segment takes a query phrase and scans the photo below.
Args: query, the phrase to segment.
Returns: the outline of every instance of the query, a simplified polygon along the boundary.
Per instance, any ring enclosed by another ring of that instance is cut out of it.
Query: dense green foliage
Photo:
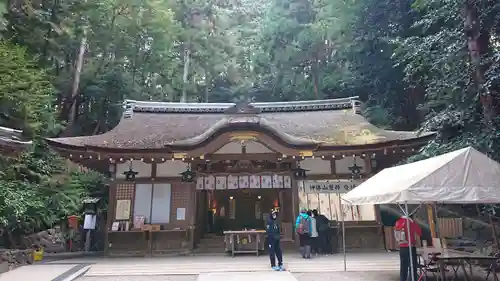
[[[88,135],[102,133],[113,127],[120,119],[123,99],[166,101],[223,102],[240,100],[255,101],[285,101],[342,97],[358,95],[365,103],[364,115],[381,127],[405,130],[424,129],[438,132],[437,138],[428,144],[414,160],[468,145],[473,145],[500,161],[499,107],[500,67],[500,2],[493,0],[407,0],[154,0],[150,1],[128,0],[39,0],[33,1],[15,0],[9,2],[9,7],[0,4],[7,12],[0,20],[3,41],[0,45],[0,123],[25,130],[34,136],[57,133],[62,123],[64,135]],[[23,189],[29,199],[34,188]],[[19,203],[24,208],[32,205]],[[10,182],[6,190],[14,187]]]
[[[26,50],[24,48],[0,41],[0,125],[21,129],[31,136],[52,130],[56,128],[55,114],[56,112],[53,108],[55,90],[48,75],[27,58]]]
[[[15,246],[18,238],[25,233],[31,233],[49,228],[64,221],[67,216],[80,214],[82,207],[82,199],[102,192],[105,187],[104,179],[100,174],[93,172],[81,172],[64,169],[65,163],[59,157],[49,151],[41,142],[37,141],[31,149],[17,158],[0,157],[0,227],[3,231],[5,236],[5,244]]]
[[[3,233],[5,246],[17,246],[21,235],[49,228],[61,222],[69,215],[77,214],[81,211],[83,198],[90,196],[104,189],[104,180],[101,175],[93,172],[80,172],[67,169],[65,161],[53,153],[45,146],[41,137],[55,134],[61,127],[57,120],[57,112],[55,108],[55,95],[56,91],[52,83],[52,78],[31,59],[25,48],[4,41],[0,43],[0,125],[22,129],[28,138],[34,139],[34,144],[31,149],[17,157],[0,156],[0,237]]]

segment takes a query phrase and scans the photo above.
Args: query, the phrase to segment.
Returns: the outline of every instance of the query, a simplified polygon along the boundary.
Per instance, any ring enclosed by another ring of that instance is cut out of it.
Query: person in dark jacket
[[[270,259],[272,269],[276,271],[284,271],[283,263],[283,259],[280,241],[281,236],[279,224],[277,220],[278,214],[277,210],[273,210],[268,220],[266,228],[267,240],[268,244],[268,248]],[[276,265],[276,258],[278,261],[278,265]]]
[[[325,254],[327,255],[332,254],[332,249],[330,241],[331,240],[330,225],[328,218],[321,214],[315,209],[312,212],[317,222],[316,224],[319,235],[318,238],[318,244],[317,246],[320,250],[321,254]]]

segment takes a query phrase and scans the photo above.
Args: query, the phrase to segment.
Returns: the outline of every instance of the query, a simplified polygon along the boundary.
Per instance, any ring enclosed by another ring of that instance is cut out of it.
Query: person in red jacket
[[[411,281],[417,281],[418,277],[417,272],[417,259],[416,248],[415,246],[418,238],[422,236],[422,231],[420,227],[411,217],[407,217],[403,216],[397,220],[394,226],[394,231],[396,240],[399,244],[400,250],[400,281],[407,281],[409,275],[411,277],[410,266],[412,261],[413,267],[413,278],[416,279]],[[411,262],[410,261],[410,248],[411,250]],[[408,223],[409,225],[409,232],[408,229]]]

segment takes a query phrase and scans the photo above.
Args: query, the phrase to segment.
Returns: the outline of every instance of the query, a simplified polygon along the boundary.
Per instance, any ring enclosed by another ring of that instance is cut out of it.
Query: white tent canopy
[[[390,168],[386,168],[343,196],[344,200],[354,205],[375,204],[388,204],[405,203],[409,204],[432,203],[436,202],[454,204],[500,203],[500,164],[471,147],[462,149],[424,160]]]

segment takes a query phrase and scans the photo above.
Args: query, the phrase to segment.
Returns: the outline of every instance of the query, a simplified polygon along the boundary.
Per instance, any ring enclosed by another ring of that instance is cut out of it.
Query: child
[[[266,228],[268,247],[271,265],[272,269],[276,271],[284,271],[283,262],[282,252],[280,242],[280,228],[277,220],[278,214],[277,210],[273,210],[268,220]],[[278,266],[276,266],[276,257],[278,261]]]

